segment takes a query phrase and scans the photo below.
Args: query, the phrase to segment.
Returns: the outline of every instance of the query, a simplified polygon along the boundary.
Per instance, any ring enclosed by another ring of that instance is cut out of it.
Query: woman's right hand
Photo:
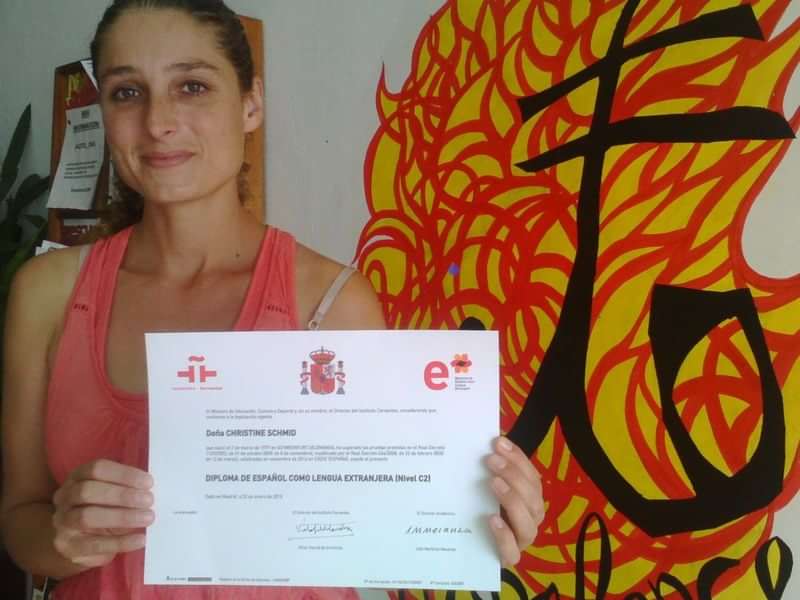
[[[54,494],[53,501],[55,508],[53,523],[55,530],[54,546],[59,553],[74,563],[87,567],[96,567],[108,564],[118,553],[129,552],[144,547],[145,541],[144,529],[154,521],[154,515],[152,511],[153,497],[151,490],[153,483],[152,476],[145,471],[108,460],[101,459],[84,465],[73,471],[64,483]]]

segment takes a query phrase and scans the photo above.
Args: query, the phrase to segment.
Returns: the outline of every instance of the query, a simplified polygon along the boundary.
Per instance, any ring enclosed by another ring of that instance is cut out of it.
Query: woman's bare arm
[[[69,250],[44,255],[26,263],[15,276],[9,297],[5,322],[2,406],[3,477],[0,515],[4,545],[17,564],[27,571],[54,576],[66,576],[83,570],[59,554],[52,545],[54,537],[52,496],[57,487],[50,474],[46,461],[44,433],[45,409],[48,378],[48,349],[53,342],[71,289],[70,280],[74,281],[77,268],[77,252]]]

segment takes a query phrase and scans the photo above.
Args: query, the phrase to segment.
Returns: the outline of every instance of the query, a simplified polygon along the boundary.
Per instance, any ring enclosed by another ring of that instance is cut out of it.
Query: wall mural
[[[391,328],[491,328],[501,332],[501,429],[526,451],[542,474],[549,511],[538,538],[516,569],[503,571],[503,598],[548,599],[782,599],[799,550],[782,538],[774,517],[781,510],[800,516],[800,402],[800,276],[778,279],[757,273],[746,261],[741,245],[747,215],[794,141],[800,113],[783,115],[784,98],[800,58],[800,20],[772,35],[790,1],[700,2],[689,0],[462,0],[450,0],[428,21],[416,43],[408,79],[397,93],[380,81],[376,97],[380,124],[366,155],[365,186],[370,214],[358,246],[359,266],[377,288]],[[449,597],[468,594],[397,591],[390,596]]]

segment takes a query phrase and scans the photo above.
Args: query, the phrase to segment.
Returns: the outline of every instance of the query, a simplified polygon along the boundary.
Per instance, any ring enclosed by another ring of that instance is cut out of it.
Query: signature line
[[[289,537],[288,540],[296,540],[317,539],[341,538],[348,537],[352,537],[356,534],[350,533],[350,534],[319,536],[292,537]]]

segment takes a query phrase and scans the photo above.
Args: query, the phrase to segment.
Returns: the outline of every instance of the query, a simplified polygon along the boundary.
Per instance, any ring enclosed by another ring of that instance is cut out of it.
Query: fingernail
[[[491,467],[497,470],[503,470],[507,464],[507,461],[498,455],[494,454],[490,455],[487,461],[490,466]]]
[[[506,438],[502,436],[498,438],[498,444],[503,450],[507,451],[511,451],[513,447],[512,443]]]
[[[491,516],[490,521],[491,526],[495,529],[498,530],[504,529],[505,525],[502,519],[499,515],[496,514]]]
[[[494,478],[492,482],[492,486],[498,494],[506,494],[510,489],[509,485],[502,479],[498,478]]]
[[[141,534],[136,536],[133,540],[133,544],[138,547],[144,547],[146,542],[146,539],[145,535]]]

